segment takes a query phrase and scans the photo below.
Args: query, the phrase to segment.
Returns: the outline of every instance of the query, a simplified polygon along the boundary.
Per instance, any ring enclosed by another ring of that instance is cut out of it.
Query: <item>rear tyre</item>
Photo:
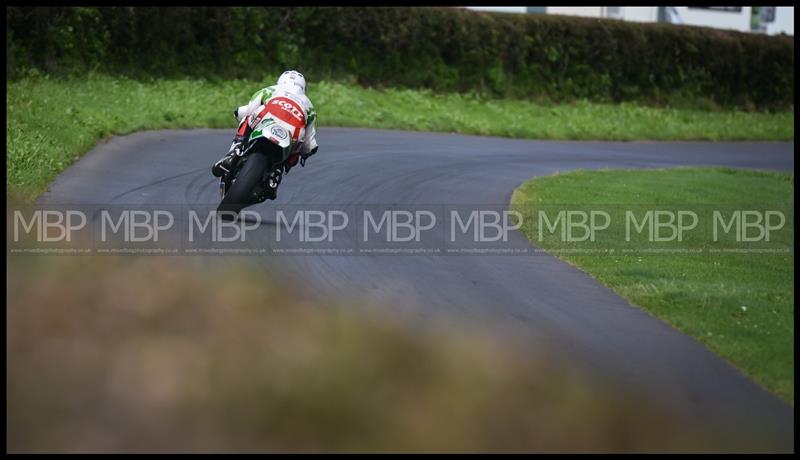
[[[256,202],[256,197],[253,196],[254,191],[261,180],[265,171],[268,166],[268,161],[264,154],[257,153],[253,153],[243,159],[243,164],[235,179],[230,185],[217,209],[217,213],[222,213],[223,218],[230,217],[234,217],[245,207]]]

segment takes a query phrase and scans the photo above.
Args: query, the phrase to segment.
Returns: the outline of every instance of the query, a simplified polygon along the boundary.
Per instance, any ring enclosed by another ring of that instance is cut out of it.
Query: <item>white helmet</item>
[[[283,72],[277,81],[277,86],[278,88],[292,93],[305,94],[306,86],[306,81],[303,75],[295,70]]]

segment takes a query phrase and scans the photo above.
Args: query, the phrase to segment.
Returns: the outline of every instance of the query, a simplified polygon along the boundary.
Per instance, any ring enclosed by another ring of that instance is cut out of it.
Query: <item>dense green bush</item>
[[[636,101],[659,104],[710,102],[722,106],[777,109],[794,107],[794,38],[775,37],[665,24],[638,24],[611,20],[539,15],[494,14],[454,8],[349,8],[327,7],[300,8],[140,7],[7,8],[7,72],[12,79],[32,69],[54,74],[81,73],[90,70],[138,77],[199,76],[213,78],[259,78],[287,67],[297,67],[315,79],[345,79],[371,86],[394,86],[556,100]]]

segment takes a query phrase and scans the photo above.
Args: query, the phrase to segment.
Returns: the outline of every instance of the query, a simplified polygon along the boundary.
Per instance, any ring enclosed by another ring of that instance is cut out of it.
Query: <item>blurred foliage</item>
[[[353,300],[352,304],[318,304],[306,300],[284,280],[265,279],[263,272],[221,258],[213,261],[188,257],[84,256],[11,256],[7,260],[7,449],[11,452],[225,452],[574,451],[672,451],[766,449],[736,429],[736,438],[725,438],[722,431],[704,432],[656,400],[558,363],[558,354],[541,346],[513,344],[506,337],[477,324],[428,316],[423,324],[386,307]]]
[[[609,102],[632,101],[656,105],[700,104],[751,109],[784,109],[794,107],[794,45],[792,37],[759,35],[666,24],[641,24],[614,20],[542,15],[497,14],[453,8],[229,7],[11,7],[7,9],[7,75],[14,79],[35,70],[56,74],[79,73],[94,70],[139,78],[166,77],[244,78],[259,79],[293,66],[316,80],[353,81],[363,85],[425,88],[440,92],[476,92],[493,96],[548,99],[554,101],[581,99]]]

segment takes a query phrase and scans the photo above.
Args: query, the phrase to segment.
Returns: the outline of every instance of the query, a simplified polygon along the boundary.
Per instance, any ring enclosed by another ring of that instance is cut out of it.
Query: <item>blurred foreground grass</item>
[[[319,126],[345,126],[434,131],[540,139],[615,140],[750,140],[793,141],[793,113],[755,113],[655,108],[629,104],[600,104],[584,102],[554,106],[519,100],[492,100],[469,95],[450,94],[436,95],[428,91],[366,89],[353,84],[318,82],[311,80],[308,93],[319,112]],[[266,83],[249,81],[159,80],[144,82],[99,75],[89,75],[84,78],[59,79],[40,76],[7,83],[7,195],[31,201],[42,192],[54,177],[104,137],[147,129],[208,127],[236,129],[231,109],[244,103]]]
[[[7,449],[11,452],[232,452],[568,451],[670,451],[762,448],[739,434],[733,444],[716,434],[695,432],[668,408],[631,391],[612,388],[560,366],[557,357],[539,349],[522,350],[474,325],[428,321],[423,327],[380,308],[309,304],[258,272],[187,257],[41,256],[10,256],[7,260]]]

